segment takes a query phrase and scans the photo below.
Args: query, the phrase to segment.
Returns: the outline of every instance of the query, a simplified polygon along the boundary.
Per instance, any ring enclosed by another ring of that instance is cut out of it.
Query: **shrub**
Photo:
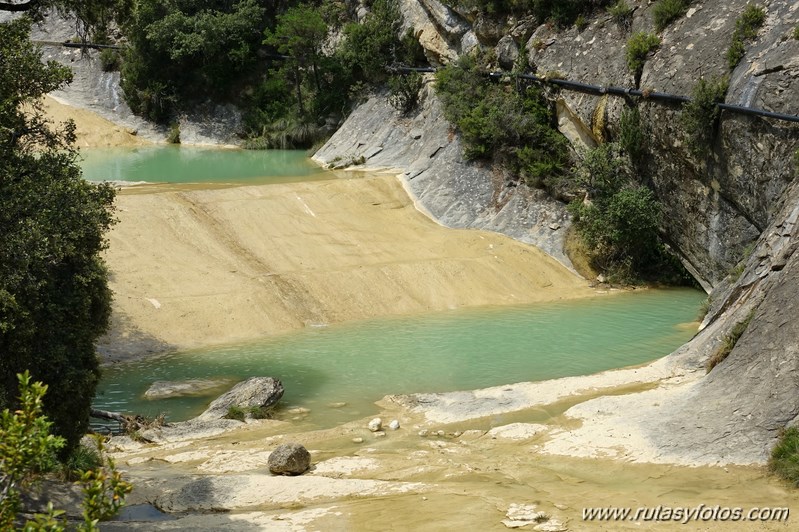
[[[795,40],[799,40],[799,26],[796,26],[794,29],[793,33],[793,37]]]
[[[614,22],[618,25],[620,29],[627,31],[630,29],[632,22],[633,8],[629,6],[625,0],[618,0],[617,2],[607,8],[607,12],[611,17]]]
[[[620,128],[618,141],[623,150],[630,156],[631,161],[635,164],[641,164],[647,151],[647,135],[639,107],[635,106],[623,110],[620,117]]]
[[[473,59],[464,58],[456,65],[449,66],[437,72],[435,88],[442,102],[445,117],[458,128],[463,144],[464,156],[471,159],[490,159],[506,167],[530,185],[547,187],[553,192],[562,175],[567,172],[569,161],[568,143],[555,127],[554,113],[551,105],[538,88],[521,84],[514,86],[493,83],[478,71]]]
[[[737,66],[745,54],[745,42],[755,38],[759,29],[765,21],[766,16],[765,11],[762,7],[749,4],[736,21],[736,27],[732,37],[732,41],[726,55],[728,63],[728,67],[732,70]]]
[[[661,0],[655,4],[653,11],[653,18],[656,30],[659,32],[663,30],[676,19],[684,15],[687,11],[690,4],[690,0]]]
[[[712,356],[708,360],[706,364],[706,371],[709,372],[728,357],[740,338],[746,330],[754,314],[754,310],[743,320],[735,324],[728,334],[724,337],[720,346]]]
[[[174,144],[180,144],[181,140],[180,139],[180,127],[179,123],[173,123],[170,127],[166,139],[167,143]]]
[[[593,266],[607,273],[612,281],[628,283],[637,281],[640,277],[649,275],[653,266],[660,263],[661,248],[658,229],[661,217],[661,209],[652,191],[645,187],[629,184],[602,201],[595,200],[588,204],[577,200],[569,205],[570,211],[575,215],[576,229],[588,248],[588,253]]]
[[[120,70],[122,58],[118,50],[106,48],[101,51],[99,55],[102,70],[105,72],[111,72]]]
[[[63,475],[66,480],[71,481],[77,480],[81,476],[82,472],[102,466],[102,458],[95,449],[81,444],[72,451],[63,465]]]
[[[781,478],[790,482],[795,486],[799,488],[799,428],[795,427],[791,427],[782,431],[777,444],[773,449],[768,464],[769,470]]]
[[[628,69],[635,76],[636,86],[640,84],[640,79],[644,64],[648,55],[659,47],[661,42],[659,38],[655,35],[644,32],[637,32],[628,40],[626,56]]]
[[[705,150],[709,149],[714,141],[721,112],[716,103],[723,102],[729,85],[729,79],[725,78],[699,79],[692,92],[692,100],[683,106],[680,119],[687,135],[687,144],[689,149],[693,154],[698,156]]]
[[[413,72],[406,75],[393,75],[388,81],[390,93],[389,97],[389,101],[392,106],[403,114],[407,114],[417,106],[419,93],[423,86],[423,76],[417,72]]]
[[[249,417],[253,419],[268,419],[270,416],[270,410],[262,407],[254,406],[245,407],[233,405],[229,407],[226,418],[241,421],[243,421]]]
[[[577,28],[578,32],[582,32],[589,24],[588,20],[586,18],[583,14],[580,14],[576,19],[574,23],[575,27]]]
[[[21,508],[20,490],[36,475],[53,469],[55,452],[65,445],[65,439],[51,435],[49,431],[52,424],[43,413],[43,398],[49,388],[39,382],[32,382],[29,372],[18,375],[20,395],[20,407],[12,413],[8,408],[0,414],[0,498],[0,530],[13,530]],[[82,502],[84,522],[77,526],[78,531],[94,532],[98,530],[97,521],[113,517],[124,503],[125,497],[132,489],[131,485],[122,479],[111,458],[104,458],[103,438],[96,435],[98,461],[85,455],[80,460],[81,464],[92,467],[80,472],[83,496]],[[20,529],[62,531],[66,529],[66,523],[62,520],[63,511],[55,510],[50,502],[46,514],[37,514]]]

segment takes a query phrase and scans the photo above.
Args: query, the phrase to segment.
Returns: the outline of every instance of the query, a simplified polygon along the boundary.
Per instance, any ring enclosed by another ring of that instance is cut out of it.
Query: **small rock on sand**
[[[382,419],[380,418],[373,418],[368,424],[368,429],[373,432],[376,432],[381,430],[382,426]]]

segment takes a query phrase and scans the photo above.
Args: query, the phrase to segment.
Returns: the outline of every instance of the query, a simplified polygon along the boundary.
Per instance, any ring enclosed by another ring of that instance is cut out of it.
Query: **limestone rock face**
[[[299,475],[310,469],[311,456],[305,447],[297,443],[289,443],[280,445],[269,455],[268,462],[269,469],[273,474],[282,475]]]
[[[284,389],[280,380],[269,377],[252,377],[237,384],[230,390],[212,402],[207,409],[196,419],[204,421],[223,418],[227,415],[229,408],[233,406],[245,408],[250,407],[269,408],[274,406],[280,399],[284,393]]]

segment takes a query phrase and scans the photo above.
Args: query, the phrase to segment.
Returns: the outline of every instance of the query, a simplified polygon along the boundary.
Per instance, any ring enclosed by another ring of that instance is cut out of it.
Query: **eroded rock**
[[[252,377],[237,384],[230,390],[212,402],[207,409],[196,419],[204,421],[224,418],[231,407],[268,409],[274,407],[283,395],[284,389],[280,380],[270,377]]]
[[[269,455],[268,464],[269,469],[273,474],[282,475],[299,475],[310,469],[311,455],[303,445],[296,443],[288,443],[280,445]]]

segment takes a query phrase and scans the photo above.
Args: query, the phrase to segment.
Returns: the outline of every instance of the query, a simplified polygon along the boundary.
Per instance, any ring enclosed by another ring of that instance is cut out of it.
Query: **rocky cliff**
[[[656,404],[642,404],[633,415],[617,399],[616,413],[638,428],[663,459],[696,463],[764,461],[781,427],[799,420],[799,329],[791,317],[798,298],[799,263],[794,252],[798,244],[799,192],[793,155],[799,147],[799,124],[723,112],[714,146],[700,157],[691,154],[679,118],[680,108],[642,99],[638,104],[649,134],[649,155],[645,171],[666,212],[665,234],[690,271],[710,294],[710,310],[696,338],[671,356],[675,364],[700,378]],[[799,41],[791,36],[799,21],[799,4],[787,1],[763,1],[767,19],[737,67],[729,73],[726,56],[737,18],[747,3],[743,0],[694,2],[688,13],[661,33],[662,45],[644,64],[639,87],[626,65],[625,43],[633,31],[653,31],[652,2],[627,1],[634,10],[629,28],[620,27],[602,11],[589,19],[586,27],[561,29],[527,18],[489,18],[474,10],[454,9],[434,0],[402,0],[405,25],[413,29],[432,65],[445,64],[476,49],[495,53],[497,68],[510,68],[521,54],[533,72],[557,72],[559,77],[597,85],[638,88],[688,96],[700,76],[731,76],[726,102],[799,115]],[[333,165],[360,159],[367,166],[400,166],[411,191],[434,216],[448,225],[496,229],[535,244],[567,264],[562,252],[562,237],[569,220],[561,205],[524,186],[510,186],[500,170],[462,162],[458,137],[448,127],[428,85],[419,110],[412,117],[400,117],[378,96],[360,107],[315,158]],[[618,136],[620,114],[630,100],[562,91],[558,97],[559,128],[579,150]],[[706,360],[718,351],[736,325],[751,316],[751,322],[727,358],[704,377]]]

